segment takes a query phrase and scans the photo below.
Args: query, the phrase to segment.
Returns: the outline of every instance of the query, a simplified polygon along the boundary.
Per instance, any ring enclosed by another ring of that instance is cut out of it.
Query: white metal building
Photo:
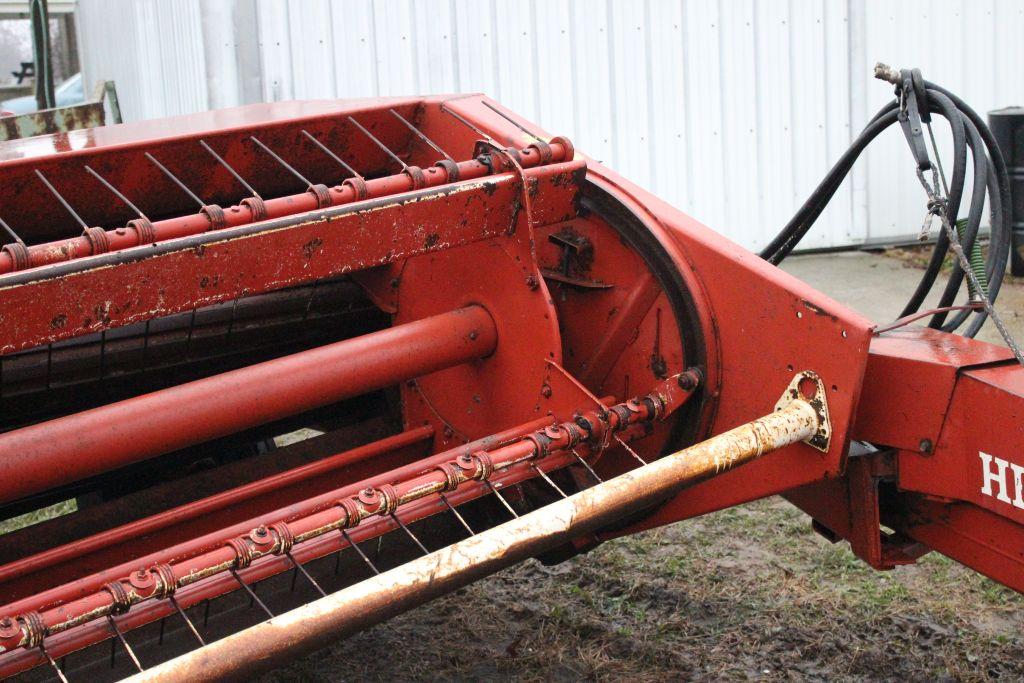
[[[266,100],[484,91],[555,134],[569,135],[578,147],[750,249],[763,245],[795,210],[866,122],[891,95],[891,86],[872,79],[874,62],[921,67],[926,77],[958,93],[979,112],[1024,102],[1024,1],[1006,0],[425,0],[78,0],[80,55],[87,81],[115,79],[126,120],[150,118]],[[895,128],[879,141],[802,247],[833,247],[917,234],[925,204],[901,135]]]

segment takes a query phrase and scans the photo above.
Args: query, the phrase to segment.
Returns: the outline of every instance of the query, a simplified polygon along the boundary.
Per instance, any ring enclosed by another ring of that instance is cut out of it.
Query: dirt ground
[[[918,565],[878,574],[858,561],[844,544],[832,545],[811,531],[808,517],[775,497],[606,544],[588,554],[550,568],[533,561],[501,573],[298,662],[265,678],[269,681],[406,680],[721,680],[1024,680],[1024,598],[943,557],[929,554]]]
[[[917,565],[879,574],[857,561],[845,544],[832,545],[811,531],[809,517],[775,497],[607,544],[553,568],[531,562],[506,571],[267,676],[266,681],[409,680],[749,680],[1024,680],[1024,598],[935,553],[924,557]],[[797,275],[879,320],[891,312],[871,309],[882,301],[898,305],[905,297],[882,296],[873,287],[909,288],[918,277],[913,260],[854,254],[838,262],[830,256],[795,259],[792,268]],[[1024,285],[1011,283],[1000,300],[1012,302],[1007,316],[1016,328],[1024,322],[1017,313]]]

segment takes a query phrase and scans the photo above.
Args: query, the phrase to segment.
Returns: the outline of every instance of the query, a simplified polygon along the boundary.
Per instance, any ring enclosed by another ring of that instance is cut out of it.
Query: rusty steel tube
[[[150,243],[307,212],[325,208],[316,192],[311,189],[303,193],[263,200],[259,212],[246,202],[223,209],[216,208],[216,222],[209,211],[149,222],[150,237],[144,238],[136,220],[127,226],[105,231],[105,238],[109,251],[117,251]],[[404,173],[367,180],[360,185],[348,182],[324,189],[328,207],[415,190],[420,187],[410,174]],[[88,256],[96,253],[91,241],[84,236],[27,247],[27,269]],[[460,180],[469,180],[495,174],[493,166],[475,159],[455,163],[454,171],[438,165],[422,169],[422,187],[434,187]],[[545,161],[538,149],[531,146],[516,151],[523,169],[572,160],[574,152],[571,144],[566,138],[555,138],[550,142],[551,158]],[[17,270],[11,253],[0,250],[0,275]]]
[[[468,307],[162,390],[13,431],[0,435],[0,502],[12,501],[149,458],[362,394],[489,355],[495,348],[498,334],[489,313],[480,306]]]
[[[658,502],[684,486],[706,479],[771,451],[813,437],[819,426],[819,412],[800,397],[780,410],[481,533],[169,661],[128,679],[137,682],[246,680],[284,660],[290,659],[352,634],[493,573]]]

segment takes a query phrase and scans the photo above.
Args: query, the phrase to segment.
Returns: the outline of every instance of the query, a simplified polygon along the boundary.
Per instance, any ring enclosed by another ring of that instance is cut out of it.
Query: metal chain
[[[1004,341],[1014,355],[1019,364],[1024,367],[1024,356],[1019,346],[1005,325],[982,288],[961,245],[958,235],[948,216],[946,200],[938,195],[932,188],[925,179],[922,172],[918,170],[918,177],[928,196],[928,210],[929,216],[926,220],[926,224],[930,222],[931,216],[939,216],[944,231],[949,238],[951,247],[961,267],[973,288],[978,295],[985,310],[992,319]],[[935,188],[940,188],[936,177]]]

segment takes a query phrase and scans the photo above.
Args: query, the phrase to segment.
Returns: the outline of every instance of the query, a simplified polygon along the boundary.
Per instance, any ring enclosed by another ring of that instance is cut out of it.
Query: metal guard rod
[[[711,477],[787,445],[811,439],[818,431],[826,413],[799,397],[772,413],[447,547],[166,662],[127,680],[145,682],[246,680],[284,661],[317,649],[517,563],[663,500],[683,487]]]
[[[217,375],[0,434],[0,503],[13,501],[133,463],[359,395],[487,356],[495,350],[498,336],[492,318],[484,308],[474,305]]]

